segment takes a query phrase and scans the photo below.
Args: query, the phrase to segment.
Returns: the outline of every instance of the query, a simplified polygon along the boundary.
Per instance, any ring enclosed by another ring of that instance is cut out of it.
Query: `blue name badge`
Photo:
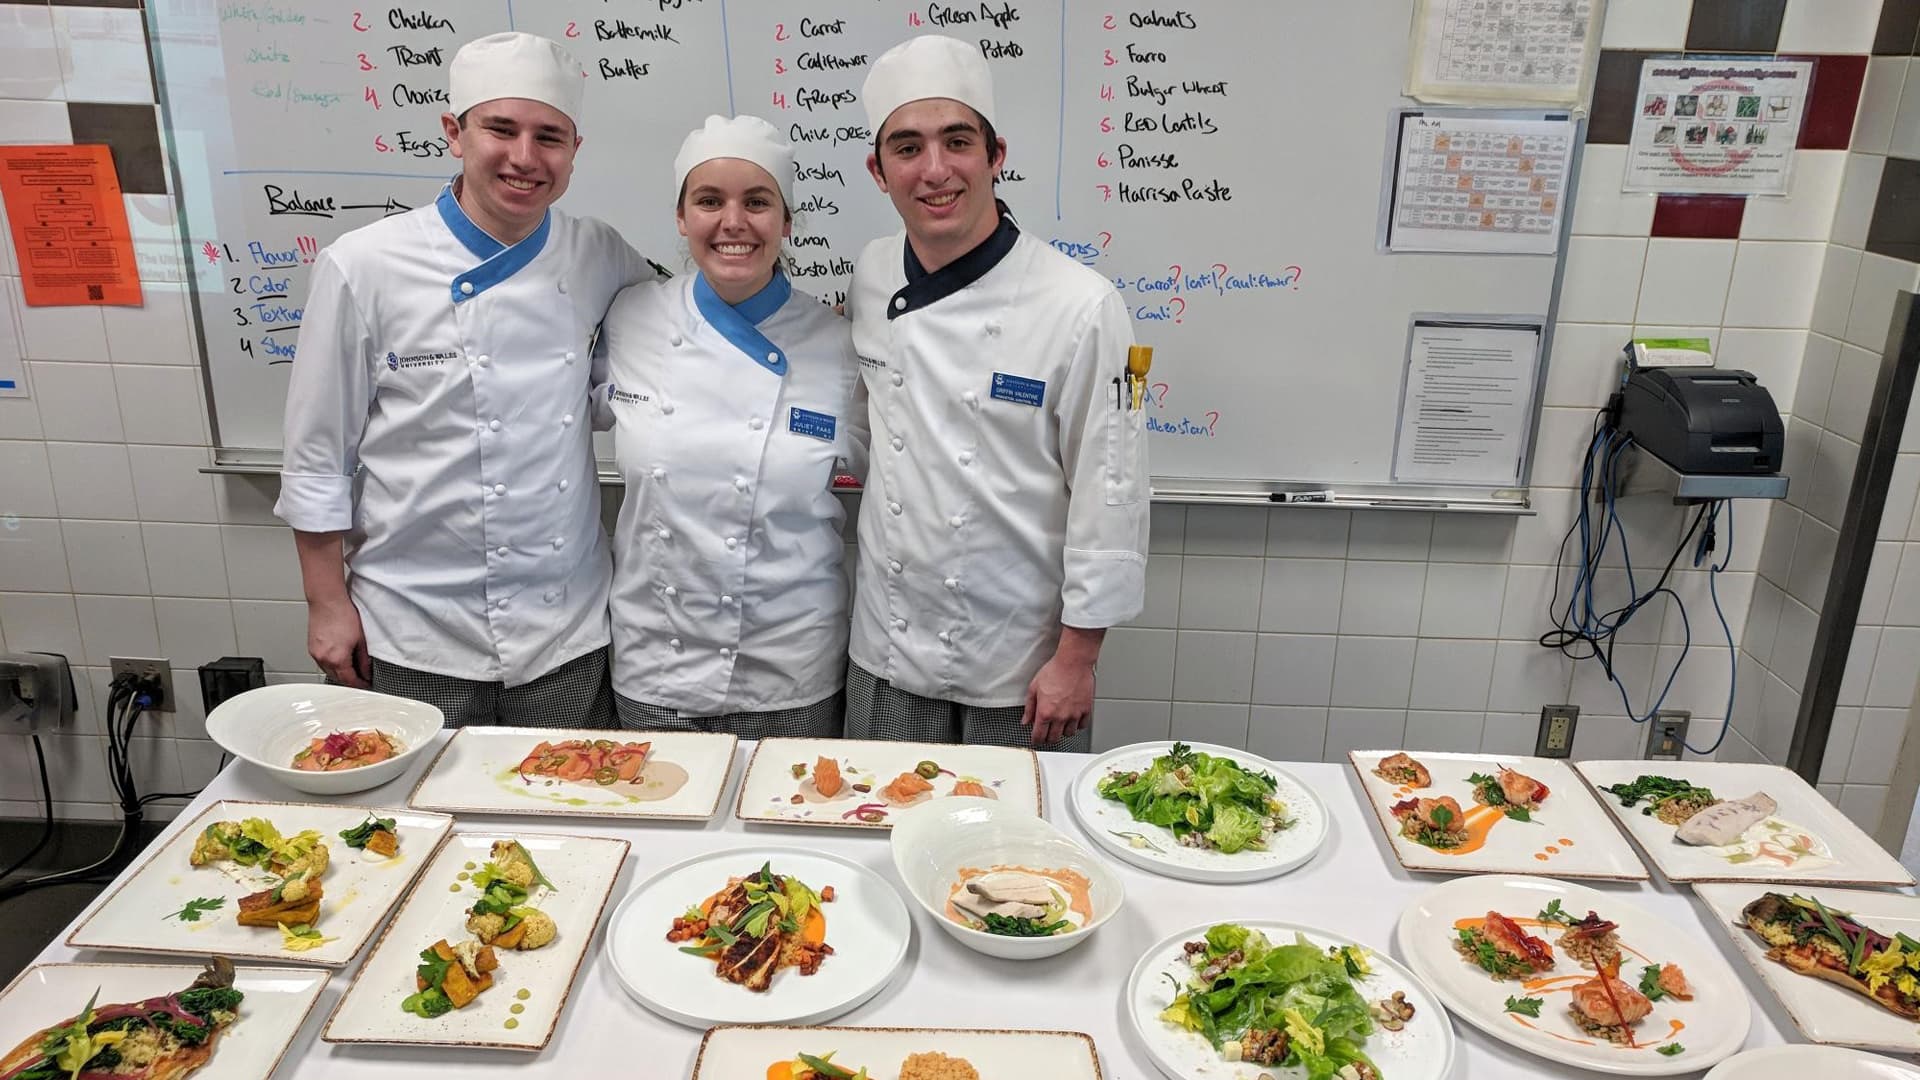
[[[1043,404],[1046,386],[1045,382],[996,371],[992,377],[991,398],[1038,408]]]
[[[790,407],[789,430],[795,434],[831,442],[835,438],[837,422],[833,415],[816,412],[797,407]]]

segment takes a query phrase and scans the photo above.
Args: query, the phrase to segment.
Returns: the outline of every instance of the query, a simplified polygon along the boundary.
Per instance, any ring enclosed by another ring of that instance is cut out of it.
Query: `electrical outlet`
[[[1541,721],[1536,743],[1535,757],[1566,758],[1571,754],[1577,720],[1580,710],[1578,706],[1568,704],[1544,706],[1541,711]]]
[[[149,678],[157,681],[161,691],[149,707],[150,711],[171,713],[175,711],[175,701],[170,664],[167,659],[111,657],[110,662],[112,676],[116,678],[126,673],[139,678]]]
[[[1644,758],[1651,760],[1678,760],[1683,756],[1687,731],[1690,725],[1690,712],[1686,710],[1671,710],[1663,709],[1658,712],[1651,723]]]

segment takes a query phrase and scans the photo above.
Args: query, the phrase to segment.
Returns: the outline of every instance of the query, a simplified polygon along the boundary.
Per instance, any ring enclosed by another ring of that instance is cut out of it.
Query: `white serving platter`
[[[1726,1060],[1706,1074],[1705,1080],[1802,1080],[1815,1075],[1822,1080],[1920,1080],[1920,1068],[1910,1063],[1858,1051],[1829,1046],[1783,1045],[1748,1051]]]
[[[1575,766],[1611,815],[1664,876],[1674,882],[1745,881],[1905,886],[1915,884],[1914,876],[1802,778],[1787,768],[1764,764],[1682,760],[1678,761],[1585,761]],[[1630,782],[1644,774],[1670,777],[1712,790],[1719,798],[1741,798],[1762,791],[1779,803],[1775,816],[1749,830],[1738,844],[1725,848],[1691,846],[1675,839],[1677,828],[1643,812],[1646,802],[1627,809],[1605,787]]]
[[[565,1007],[630,846],[625,839],[506,831],[455,832],[423,875],[358,972],[328,1022],[321,1038],[330,1043],[402,1044],[535,1051],[545,1048]],[[481,893],[460,876],[485,865],[494,840],[519,840],[554,889],[536,892],[529,902],[552,917],[558,930],[554,942],[530,951],[496,950],[500,966],[494,973],[494,985],[466,1007],[431,1019],[403,1011],[400,1003],[416,990],[415,974],[420,952],[443,938],[452,945],[472,936],[465,928],[466,913]]]
[[[1767,946],[1743,927],[1735,925],[1746,905],[1772,890],[1815,898],[1833,910],[1849,913],[1866,926],[1889,936],[1900,933],[1920,939],[1920,898],[1900,893],[1825,887],[1784,889],[1762,883],[1702,883],[1693,886],[1696,897],[1709,908],[1711,921],[1732,938],[1736,946],[1810,1042],[1905,1053],[1920,1053],[1920,1024],[1901,1017],[1843,986],[1797,973],[1766,957]]]
[[[469,813],[679,820],[708,820],[718,811],[734,759],[738,739],[733,734],[694,732],[643,732],[495,727],[467,727],[456,730],[413,789],[408,805],[422,809]],[[578,739],[651,743],[638,783],[598,784],[591,779],[568,781],[539,775],[521,776],[520,765],[540,743]]]
[[[1258,1080],[1262,1077],[1298,1076],[1299,1070],[1228,1061],[1202,1036],[1159,1019],[1176,995],[1175,983],[1185,984],[1193,974],[1185,958],[1184,943],[1203,939],[1211,927],[1225,921],[1260,931],[1276,944],[1294,944],[1298,934],[1320,948],[1361,944],[1344,935],[1311,927],[1271,920],[1221,919],[1195,926],[1161,940],[1139,958],[1129,977],[1122,1006],[1133,1029],[1158,1069],[1174,1080]],[[1414,1008],[1414,1016],[1400,1032],[1376,1028],[1361,1046],[1385,1076],[1398,1080],[1446,1080],[1452,1071],[1457,1041],[1438,998],[1414,974],[1383,952],[1370,950],[1373,973],[1356,980],[1357,989],[1369,1002],[1386,999],[1398,990]]]
[[[1450,1013],[1501,1041],[1552,1062],[1622,1076],[1656,1076],[1696,1073],[1740,1051],[1751,1025],[1747,991],[1727,962],[1701,939],[1698,930],[1655,917],[1620,897],[1573,883],[1523,876],[1460,877],[1432,887],[1405,910],[1396,929],[1398,954],[1446,1001]],[[1559,928],[1539,926],[1535,917],[1555,901],[1576,920],[1591,910],[1616,923],[1623,956],[1619,979],[1637,987],[1647,965],[1679,964],[1695,994],[1690,1002],[1669,997],[1652,1003],[1652,1013],[1633,1026],[1635,1047],[1616,1045],[1585,1032],[1568,1012],[1576,982],[1594,978],[1594,969],[1581,966],[1558,945]],[[1555,966],[1533,980],[1496,979],[1456,950],[1462,920],[1482,919],[1488,911],[1499,911],[1554,947]],[[1537,1019],[1506,1009],[1509,998],[1542,1000]],[[1677,1044],[1684,1049],[1668,1054],[1659,1048]]]
[[[1269,774],[1276,780],[1276,797],[1285,803],[1294,825],[1271,835],[1264,850],[1247,849],[1232,854],[1178,844],[1171,829],[1135,820],[1125,804],[1101,797],[1097,787],[1110,773],[1143,770],[1174,747],[1171,741],[1155,741],[1117,748],[1092,760],[1076,778],[1066,800],[1086,835],[1109,855],[1146,870],[1176,879],[1214,883],[1234,883],[1261,880],[1283,874],[1310,861],[1324,845],[1329,831],[1329,816],[1319,797],[1293,775],[1269,761],[1242,750],[1203,743],[1187,743],[1193,750],[1229,759],[1249,770]]]
[[[323,804],[221,801],[210,806],[164,845],[156,847],[65,940],[72,947],[197,956],[209,955],[341,967],[358,954],[444,840],[454,820],[446,815],[409,810]],[[287,837],[308,828],[319,832],[329,847],[330,865],[321,878],[322,898],[316,929],[331,940],[317,948],[299,952],[284,950],[278,929],[240,926],[236,920],[239,898],[272,886],[278,879],[262,871],[221,864],[193,867],[188,859],[204,828],[217,821],[237,821],[251,817],[265,818]],[[347,847],[338,834],[364,822],[370,816],[395,819],[400,852],[391,859]],[[222,904],[191,921],[179,917],[191,900],[220,900]]]
[[[1470,753],[1408,752],[1432,774],[1432,784],[1416,790],[1388,782],[1373,772],[1382,759],[1400,751],[1351,751],[1348,756],[1373,814],[1401,866],[1411,871],[1453,873],[1544,874],[1556,877],[1640,881],[1650,878],[1647,869],[1567,762],[1555,759]],[[1390,808],[1407,798],[1450,796],[1463,808],[1472,841],[1450,851],[1430,848],[1404,836]],[[1476,804],[1468,777],[1475,774],[1495,776],[1504,765],[1547,785],[1550,794],[1522,821],[1494,807]]]
[[[870,999],[888,983],[904,960],[911,935],[911,922],[905,902],[890,884],[863,865],[829,854],[785,847],[746,847],[703,854],[667,867],[636,887],[617,907],[608,926],[606,954],[618,981],[640,1004],[675,1022],[701,1028],[719,1024],[811,1024],[833,1019]],[[765,864],[776,874],[796,876],[818,893],[831,886],[835,897],[821,909],[827,918],[826,941],[834,950],[810,977],[788,967],[776,973],[768,990],[759,993],[719,978],[712,961],[682,952],[682,945],[666,940],[674,919],[726,886],[730,880],[755,873]]]
[[[1102,1080],[1093,1040],[1085,1033],[1020,1030],[774,1026],[727,1026],[712,1027],[703,1039],[691,1080],[755,1080],[766,1075],[767,1066],[803,1052],[815,1057],[832,1051],[834,1062],[856,1070],[864,1066],[874,1078],[891,1077],[909,1054],[935,1052],[966,1060],[984,1077],[1044,1077],[1048,1080]]]
[[[201,972],[201,966],[76,963],[55,963],[30,967],[0,993],[0,1055],[41,1030],[73,1019],[97,991],[99,1006],[137,1002],[186,989]],[[234,987],[244,993],[236,1020],[220,1036],[207,1063],[192,1074],[194,1080],[268,1080],[290,1048],[330,978],[329,972],[310,968],[236,967]]]
[[[1039,816],[1043,810],[1038,759],[1031,750],[1004,747],[840,739],[769,738],[759,741],[749,761],[736,806],[735,817],[747,823],[890,830],[895,811],[953,794],[955,785],[964,780],[978,781],[988,797],[1031,808]],[[924,760],[941,767],[931,782],[933,790],[903,802],[889,799],[882,791],[901,773],[911,772]],[[831,798],[822,798],[812,783],[811,770],[819,756],[837,761],[845,786]],[[795,766],[805,767],[803,775],[795,776]]]

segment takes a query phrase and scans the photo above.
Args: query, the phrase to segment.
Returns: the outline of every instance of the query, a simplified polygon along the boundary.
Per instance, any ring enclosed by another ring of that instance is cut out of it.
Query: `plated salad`
[[[1206,1038],[1225,1060],[1301,1068],[1308,1080],[1380,1080],[1381,1073],[1361,1047],[1380,1019],[1396,1028],[1412,1017],[1403,996],[1374,1006],[1363,997],[1354,981],[1370,972],[1367,951],[1354,947],[1318,948],[1297,935],[1293,944],[1276,945],[1257,930],[1233,924],[1211,926],[1203,940],[1186,943],[1186,961],[1192,972],[1159,1018]]]
[[[1271,835],[1295,825],[1284,803],[1276,797],[1277,783],[1270,774],[1252,772],[1231,759],[1196,751],[1184,743],[1176,742],[1168,753],[1154,758],[1146,770],[1115,771],[1099,782],[1097,790],[1100,797],[1125,804],[1135,820],[1171,829],[1180,845],[1233,854],[1247,849],[1264,850]]]

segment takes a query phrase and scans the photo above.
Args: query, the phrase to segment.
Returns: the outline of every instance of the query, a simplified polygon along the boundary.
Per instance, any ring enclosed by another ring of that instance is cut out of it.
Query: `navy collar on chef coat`
[[[453,193],[453,182],[448,182],[435,203],[442,220],[460,243],[483,262],[473,268],[455,277],[450,287],[452,301],[457,304],[478,296],[489,288],[506,280],[530,263],[542,250],[550,232],[551,212],[546,213],[538,227],[529,235],[514,245],[505,245],[487,233],[470,219]]]
[[[692,286],[695,303],[702,316],[725,338],[757,363],[776,374],[783,376],[787,373],[788,365],[784,352],[758,331],[757,326],[787,303],[792,291],[790,281],[776,268],[770,282],[755,294],[737,305],[729,304],[712,289],[703,274],[697,273]]]
[[[1011,251],[1019,237],[1019,229],[1006,205],[996,199],[1000,220],[994,232],[977,246],[937,271],[928,272],[915,254],[910,240],[903,245],[907,284],[893,295],[886,308],[889,320],[933,304],[969,286],[989,272]]]

